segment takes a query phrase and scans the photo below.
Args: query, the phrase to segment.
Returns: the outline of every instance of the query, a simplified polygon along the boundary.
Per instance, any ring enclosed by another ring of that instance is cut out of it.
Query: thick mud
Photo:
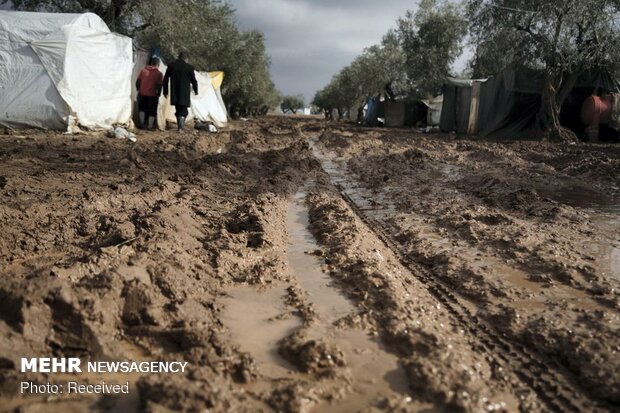
[[[620,147],[594,144],[565,145],[534,142],[495,142],[444,135],[417,135],[408,130],[367,129],[310,118],[272,117],[234,124],[219,133],[139,132],[137,144],[107,138],[101,133],[70,136],[35,130],[0,136],[0,397],[0,412],[324,412],[473,412],[620,411]],[[188,361],[184,373],[96,374],[19,373],[21,357],[78,357],[85,361]],[[20,394],[20,382],[63,383],[129,383],[130,394]]]

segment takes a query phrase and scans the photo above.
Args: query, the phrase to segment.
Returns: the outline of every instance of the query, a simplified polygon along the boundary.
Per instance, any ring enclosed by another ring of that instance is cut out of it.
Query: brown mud
[[[139,132],[137,144],[107,138],[101,133],[71,136],[35,130],[0,137],[0,396],[0,412],[232,412],[456,412],[620,411],[620,146],[591,144],[570,145],[529,142],[496,142],[445,135],[418,135],[408,130],[367,129],[310,118],[269,117],[261,120],[235,123],[219,133]],[[184,374],[75,375],[19,372],[20,357],[79,357],[83,360],[149,360],[188,361]],[[130,395],[19,395],[19,384],[25,380],[39,382],[130,382]]]

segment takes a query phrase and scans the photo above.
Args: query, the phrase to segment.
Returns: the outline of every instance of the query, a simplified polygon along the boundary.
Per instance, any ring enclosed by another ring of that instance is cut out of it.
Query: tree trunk
[[[573,74],[564,79],[561,73],[557,70],[547,71],[541,97],[541,106],[537,117],[538,125],[542,133],[542,138],[546,140],[569,142],[573,142],[577,139],[574,133],[569,129],[562,126],[560,120],[560,111],[564,101],[574,86],[577,76]]]
[[[395,99],[395,95],[392,89],[392,82],[389,82],[389,83],[385,85],[385,91],[390,101],[394,101]]]

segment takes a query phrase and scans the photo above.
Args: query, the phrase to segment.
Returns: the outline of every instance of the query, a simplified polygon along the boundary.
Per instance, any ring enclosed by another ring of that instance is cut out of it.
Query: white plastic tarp
[[[227,111],[221,95],[220,89],[215,87],[211,76],[206,72],[196,72],[196,78],[198,85],[198,95],[191,94],[191,105],[186,121],[197,120],[204,122],[211,122],[218,127],[222,127],[226,125],[228,121]],[[164,130],[166,126],[166,122],[176,123],[175,111],[175,107],[170,104],[170,95],[167,99],[162,95],[159,102],[157,124],[159,129]],[[161,72],[165,74],[167,66],[162,62],[159,68]]]
[[[64,129],[76,124],[89,128],[107,127],[116,123],[127,123],[131,116],[131,76],[133,65],[132,39],[111,32],[102,20],[92,13],[80,14],[61,14],[0,11],[0,103],[0,124],[11,126],[27,126],[54,129]]]

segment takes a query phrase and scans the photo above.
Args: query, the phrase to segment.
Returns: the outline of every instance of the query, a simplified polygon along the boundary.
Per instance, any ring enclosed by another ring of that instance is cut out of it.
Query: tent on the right
[[[520,67],[510,67],[480,83],[479,102],[476,131],[478,135],[492,138],[525,139],[540,135],[541,126],[537,119],[541,104],[541,97],[544,81],[544,71]],[[607,94],[618,91],[618,84],[605,69],[585,71],[578,77],[573,88],[569,93],[561,108],[560,119],[562,125],[572,130],[579,136],[583,135],[585,127],[582,123],[580,113],[585,100],[590,96]]]
[[[486,79],[460,79],[448,77],[444,83],[443,90],[443,97],[439,125],[442,132],[455,132],[459,134],[475,134],[477,122],[478,105],[480,93],[480,86]]]

